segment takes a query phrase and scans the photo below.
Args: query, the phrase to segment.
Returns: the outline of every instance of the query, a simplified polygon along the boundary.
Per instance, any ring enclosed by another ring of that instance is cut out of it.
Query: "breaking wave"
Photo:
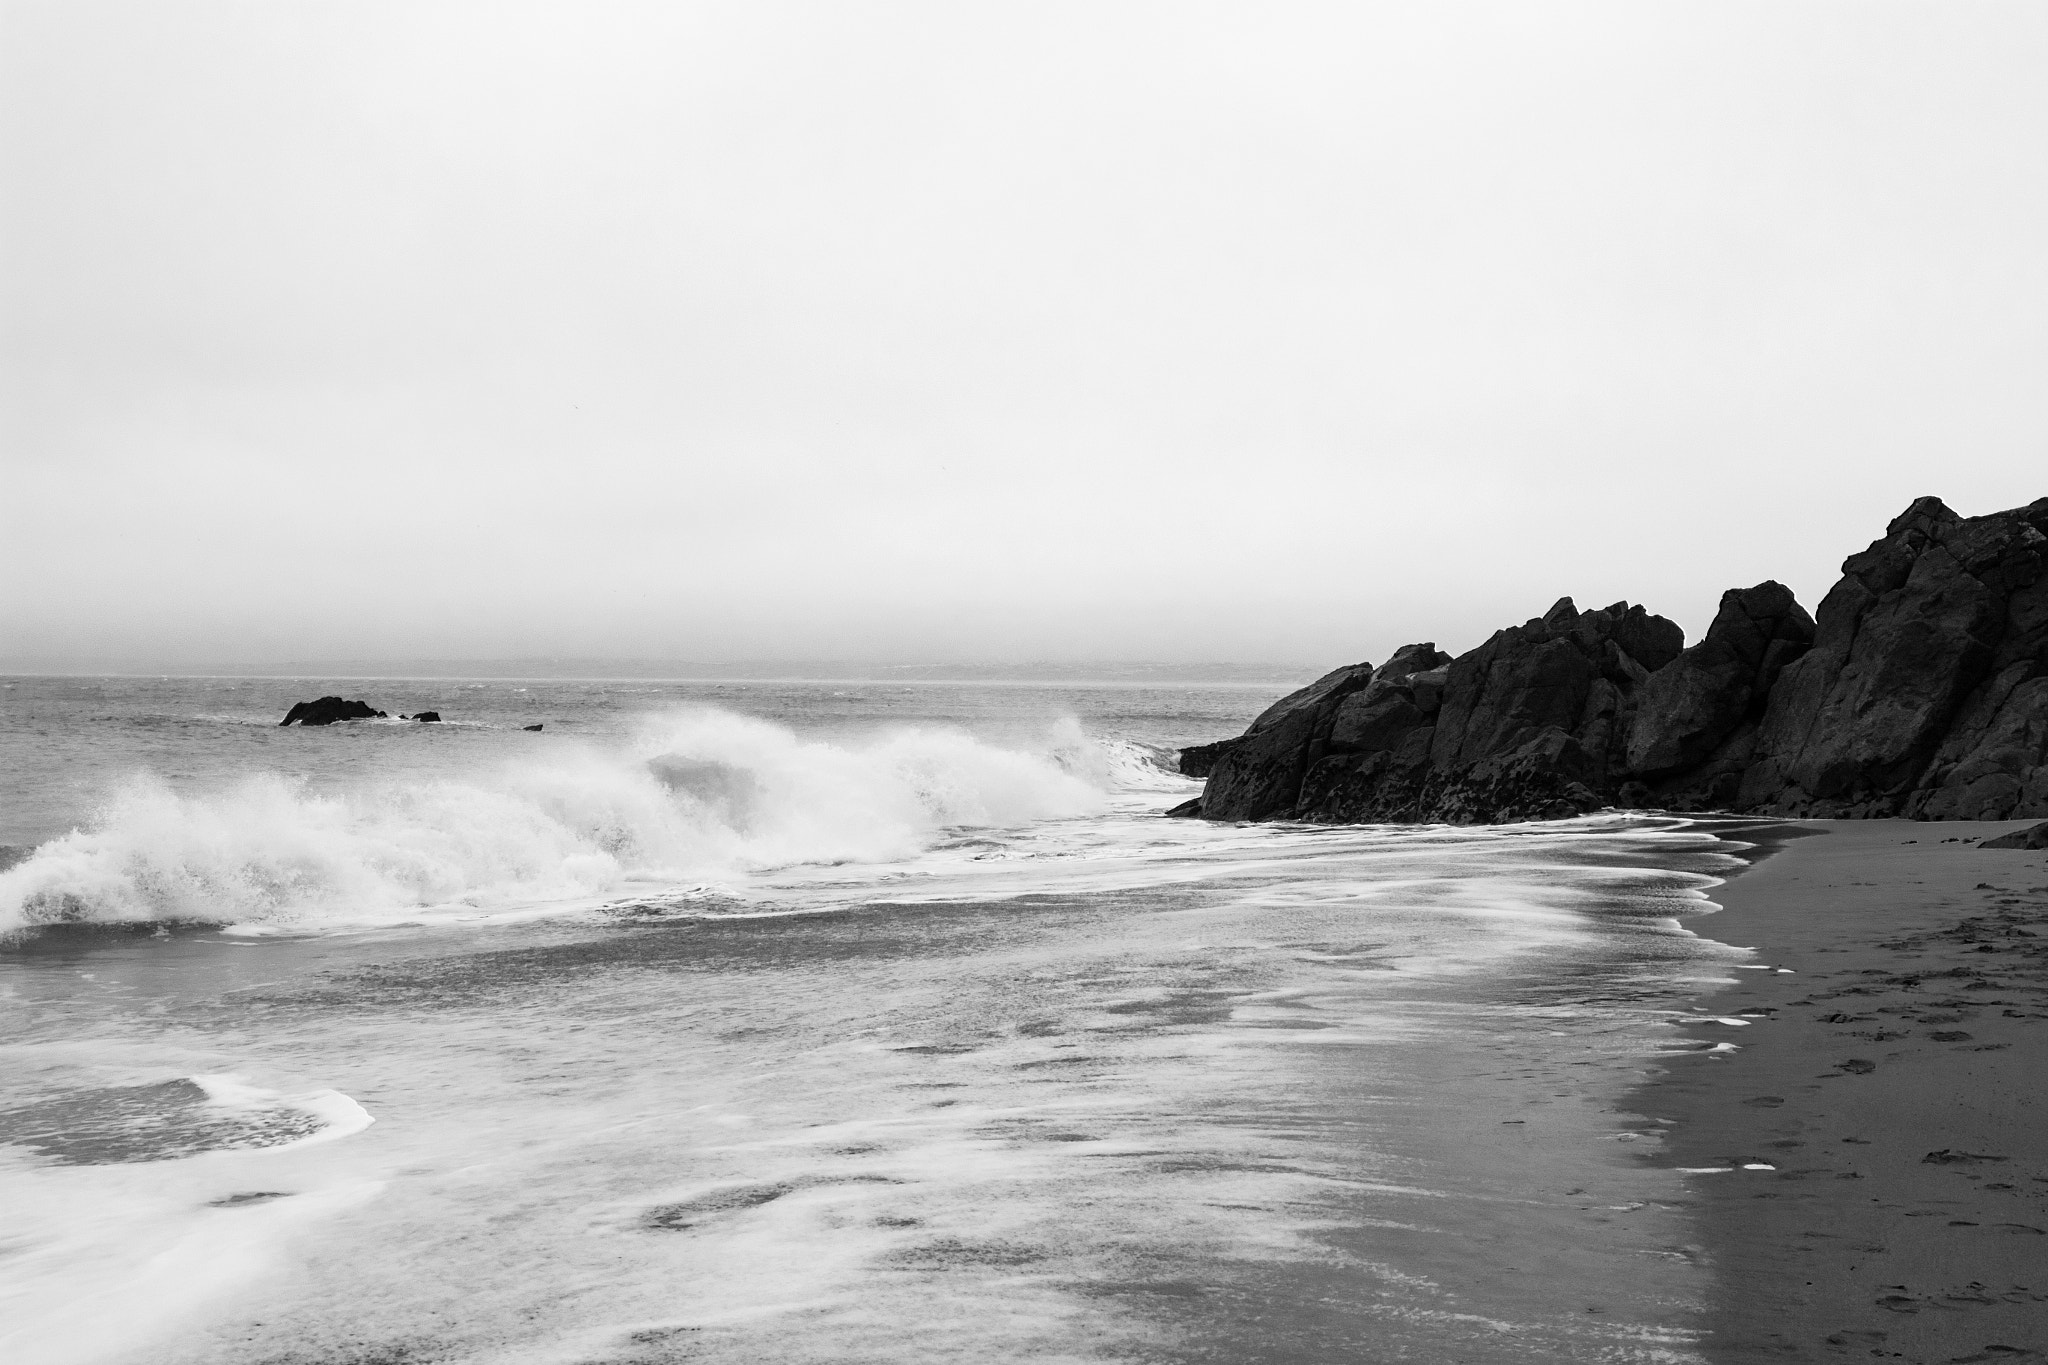
[[[311,927],[433,908],[498,908],[601,895],[632,881],[726,875],[802,863],[879,861],[913,856],[948,828],[1006,826],[1097,812],[1113,791],[1175,782],[1135,745],[1096,746],[1072,721],[1061,723],[1041,753],[995,747],[954,729],[902,729],[858,743],[803,739],[785,727],[724,712],[702,711],[650,719],[633,742],[618,751],[570,748],[477,779],[397,782],[329,793],[278,775],[253,775],[224,790],[189,795],[145,774],[112,794],[90,826],[44,844],[0,875],[0,933],[56,923],[197,923]]]

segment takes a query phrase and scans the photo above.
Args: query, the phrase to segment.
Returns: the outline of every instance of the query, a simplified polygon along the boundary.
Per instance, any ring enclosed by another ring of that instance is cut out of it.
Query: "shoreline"
[[[1712,1363],[1893,1359],[1909,1362],[2048,1361],[2048,856],[2039,851],[1981,850],[1976,842],[2035,822],[1852,821],[1733,823],[1716,831],[1751,844],[1745,867],[1711,894],[1720,909],[1686,919],[1692,933],[1755,950],[1757,967],[1698,997],[1704,1010],[1748,1025],[1696,1022],[1686,1032],[1706,1043],[1736,1043],[1735,1052],[1678,1054],[1629,1096],[1628,1109],[1666,1122],[1656,1165],[1705,1172],[1686,1176],[1697,1254],[1712,1273],[1699,1350]]]

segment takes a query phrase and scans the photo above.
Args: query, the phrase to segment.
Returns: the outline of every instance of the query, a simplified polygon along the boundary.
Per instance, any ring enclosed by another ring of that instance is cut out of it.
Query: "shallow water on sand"
[[[726,861],[712,878],[663,880],[643,866],[578,898],[382,907],[350,919],[324,891],[235,926],[66,923],[31,931],[0,956],[0,1201],[11,1213],[0,1255],[0,1349],[20,1361],[306,1362],[1655,1360],[1687,1359],[1700,1272],[1687,1253],[1678,1177],[1639,1161],[1658,1125],[1610,1107],[1675,1034],[1668,1025],[1698,979],[1722,974],[1735,955],[1674,925],[1730,860],[1709,833],[1680,821],[1617,817],[1512,829],[1410,830],[1216,826],[1157,818],[1191,786],[1130,765],[1128,746],[1167,741],[1157,718],[1118,731],[1096,714],[1080,757],[1064,732],[1029,748],[1017,715],[971,738],[1085,783],[1092,806],[1005,822],[935,824],[856,859]],[[991,763],[974,757],[940,773],[948,802]],[[792,730],[870,757],[857,733]],[[750,802],[794,789],[762,767]]]

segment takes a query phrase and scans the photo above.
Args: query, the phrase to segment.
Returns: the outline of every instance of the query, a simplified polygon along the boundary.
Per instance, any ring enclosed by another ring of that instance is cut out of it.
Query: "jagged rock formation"
[[[1984,840],[1978,847],[1986,849],[2031,850],[2048,849],[2048,823],[2043,823],[1998,837]]]
[[[1736,802],[1743,808],[1819,816],[1996,819],[2048,814],[2048,581],[2042,565],[2048,537],[2048,498],[2015,510],[1965,520],[1934,498],[1920,498],[1887,528],[1887,535],[1844,563],[1844,577],[1821,603],[1813,651],[1786,669],[1772,693],[1752,764],[1743,776]]]
[[[1216,819],[1491,822],[1567,816],[1612,805],[1824,815],[1986,819],[2048,814],[2048,574],[2042,573],[2048,503],[1968,520],[1923,497],[1865,552],[1850,559],[1814,621],[1778,582],[1727,592],[1704,639],[1688,650],[1677,625],[1626,603],[1581,613],[1569,599],[1453,661],[1426,644],[1407,646],[1381,668],[1352,664],[1275,703],[1239,738],[1183,751],[1183,771],[1209,778],[1202,797],[1174,812]]]
[[[280,723],[281,727],[297,723],[303,726],[323,726],[346,720],[377,718],[386,718],[386,713],[372,708],[360,700],[346,700],[338,696],[326,696],[313,701],[302,701],[294,704]]]
[[[1678,656],[1683,636],[1677,625],[1625,603],[1583,613],[1563,598],[1545,616],[1500,633],[1454,662],[1429,643],[1406,646],[1378,671],[1365,664],[1342,669],[1270,708],[1217,764],[1202,798],[1201,814],[1213,819],[1296,818],[1323,822],[1528,819],[1575,813],[1607,804],[1600,791],[1611,753],[1622,744],[1631,693],[1652,670]]]
[[[1326,745],[1329,726],[1340,703],[1372,682],[1374,673],[1369,663],[1342,667],[1295,693],[1281,699],[1255,719],[1244,734],[1215,759],[1202,799],[1202,813],[1209,818],[1258,819],[1292,815],[1305,772]]]
[[[1785,586],[1770,580],[1751,588],[1726,592],[1703,640],[1649,677],[1637,697],[1622,767],[1629,804],[1725,805],[1735,799],[1741,776],[1753,757],[1757,735],[1772,689],[1787,664],[1806,654],[1814,639],[1816,625]]]

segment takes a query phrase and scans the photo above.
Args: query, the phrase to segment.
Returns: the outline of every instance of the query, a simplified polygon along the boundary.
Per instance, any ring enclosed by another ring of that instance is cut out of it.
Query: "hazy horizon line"
[[[1256,684],[1307,681],[1328,669],[1300,663],[1218,661],[1178,663],[1149,660],[1019,660],[993,663],[840,659],[772,659],[694,660],[652,657],[559,655],[468,658],[388,657],[278,660],[244,664],[227,662],[95,661],[73,658],[0,659],[0,677],[145,677],[374,680],[484,679],[577,681],[1056,682],[1204,682]]]

